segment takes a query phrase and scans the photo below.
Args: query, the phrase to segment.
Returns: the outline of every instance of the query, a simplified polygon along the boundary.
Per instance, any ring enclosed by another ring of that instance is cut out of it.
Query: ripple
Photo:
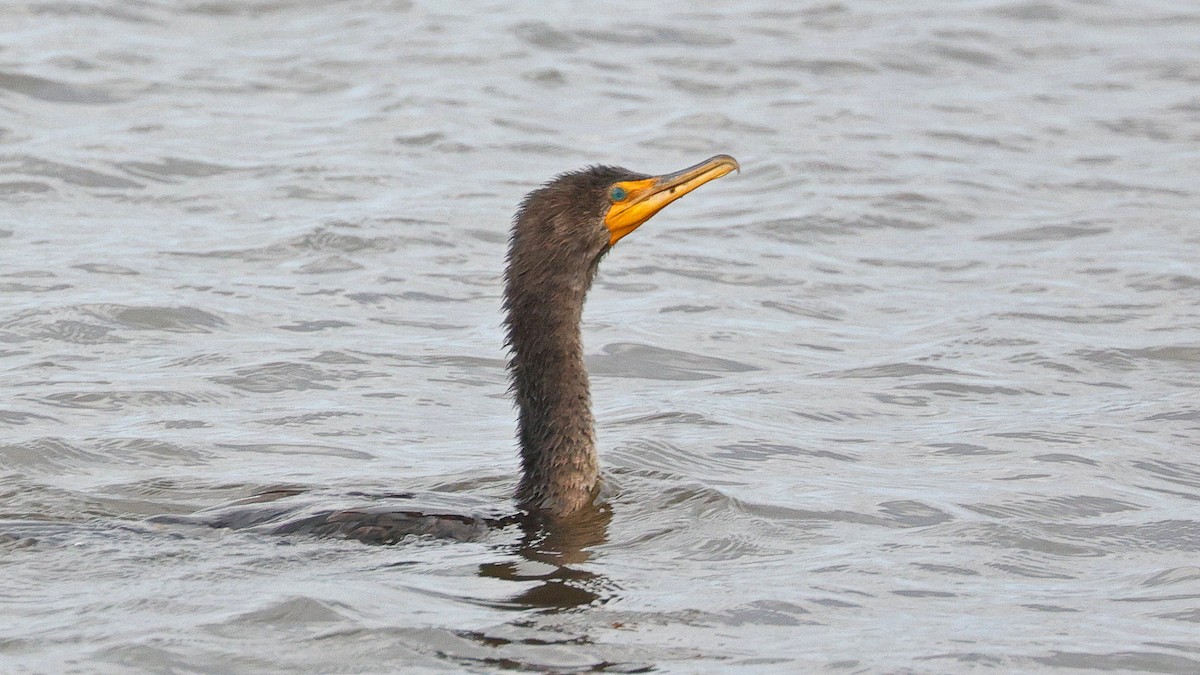
[[[47,183],[35,181],[5,181],[0,183],[0,195],[7,196],[12,196],[24,194],[39,194],[53,191],[53,188]]]
[[[218,446],[239,452],[249,452],[267,454],[274,454],[290,456],[295,455],[306,455],[324,457],[335,457],[348,459],[365,460],[373,459],[375,457],[368,453],[342,447],[325,445],[305,444],[271,443],[260,443],[258,444],[218,444]]]
[[[677,412],[664,412],[606,420],[604,426],[668,425],[676,424],[690,427],[701,426],[718,426],[722,423],[713,421],[703,416],[693,413]]]
[[[812,614],[800,605],[780,600],[757,600],[725,613],[721,619],[721,624],[730,626],[751,625],[774,626],[796,626],[816,623],[810,618],[806,619],[799,618]]]
[[[1193,488],[1200,489],[1200,464],[1185,462],[1162,460],[1139,460],[1131,463],[1132,467],[1157,479]]]
[[[1106,554],[1102,547],[1078,545],[1057,540],[1050,537],[1028,524],[1011,525],[991,524],[974,524],[964,528],[963,534],[981,545],[1009,549],[1016,551],[1070,558],[1079,557],[1101,557]]]
[[[673,56],[657,57],[651,60],[651,63],[666,70],[675,71],[686,71],[694,73],[719,74],[734,74],[740,71],[739,66],[719,59],[703,58],[698,58],[699,54],[693,53],[686,56]],[[725,116],[717,114],[716,118]],[[706,112],[699,115],[707,116]]]
[[[715,113],[697,113],[679,117],[667,124],[668,128],[700,129],[707,130],[721,130],[739,133],[764,134],[772,134],[777,133],[769,127],[749,124],[738,121],[726,115]]]
[[[961,506],[977,513],[998,518],[1022,517],[1033,518],[1070,519],[1087,518],[1114,513],[1143,510],[1143,506],[1115,499],[1084,495],[1078,495],[1006,503],[1001,505],[961,504]]]
[[[1029,657],[1032,661],[1040,665],[1057,668],[1092,669],[1099,671],[1153,672],[1160,673],[1191,673],[1200,672],[1200,660],[1178,655],[1148,651],[1088,652],[1079,652],[1052,650],[1047,655]]]
[[[1057,190],[1065,188],[1094,192],[1111,193],[1130,192],[1179,197],[1190,197],[1193,193],[1184,190],[1153,185],[1128,183],[1109,179],[1097,179],[1093,180],[1080,180],[1065,186],[1059,185],[1045,185],[1047,189]]]
[[[862,258],[858,262],[875,267],[888,268],[919,269],[928,269],[943,272],[952,272],[963,271],[979,267],[983,264],[981,261],[971,260],[947,262],[941,261],[911,260],[902,260],[878,258]]]
[[[897,389],[928,391],[947,396],[974,395],[993,396],[991,395],[1014,396],[1037,393],[1026,390],[1020,390],[1007,387],[998,386],[978,385],[944,381],[936,382],[918,383],[899,385]]]
[[[320,425],[326,420],[341,417],[361,417],[361,413],[356,413],[344,411],[326,411],[322,412],[315,412],[278,418],[257,420],[255,423],[270,426],[291,426]]]
[[[758,370],[757,367],[731,360],[712,357],[676,350],[665,349],[634,343],[612,343],[603,348],[604,354],[587,356],[588,371],[596,376],[621,377],[660,380],[676,380],[681,381],[716,378],[719,373],[738,373]]]
[[[337,351],[325,351],[309,359],[313,362],[318,363],[334,364],[353,365],[359,365],[367,363],[366,360],[345,352]]]
[[[760,441],[758,442],[748,442],[719,446],[721,451],[713,455],[713,459],[727,459],[733,461],[728,463],[749,461],[754,462],[767,461],[779,458],[812,457],[820,459],[827,459],[839,462],[861,462],[861,458],[852,455],[826,450],[813,450],[789,445]]]
[[[878,69],[860,61],[831,59],[799,59],[794,58],[771,61],[754,61],[755,65],[774,70],[797,71],[812,75],[836,77],[878,72]]]
[[[1077,578],[1071,575],[1053,571],[1042,560],[1032,561],[1023,560],[1018,562],[992,562],[987,565],[992,568],[1013,575],[1029,579],[1058,580],[1069,580]]]
[[[1139,366],[1156,365],[1161,361],[1167,364],[1192,363],[1200,363],[1200,347],[1180,345],[1130,349],[1115,349],[1083,350],[1073,353],[1074,356],[1096,363],[1108,369],[1126,371],[1137,369]]]
[[[966,373],[946,368],[910,363],[890,363],[871,366],[854,368],[845,370],[814,374],[813,377],[823,377],[857,379],[892,378],[905,378],[919,376],[945,376],[949,375],[964,376],[970,376]]]
[[[1000,438],[1034,441],[1040,443],[1077,445],[1091,442],[1095,440],[1092,436],[1079,432],[1024,431],[1017,432],[995,432],[987,435]]]
[[[210,333],[213,329],[225,326],[224,320],[210,313],[191,307],[130,306],[110,304],[80,306],[81,310],[127,329],[159,331],[178,333]]]
[[[988,51],[978,48],[942,43],[937,43],[927,46],[928,52],[946,60],[992,70],[1001,70],[1009,68],[1001,58]]]
[[[1062,241],[1082,237],[1096,236],[1109,233],[1111,229],[1102,227],[1093,227],[1050,225],[1031,228],[1020,229],[1009,232],[983,236],[978,239],[985,241]]]
[[[1185,567],[1173,568],[1156,574],[1143,581],[1141,585],[1149,587],[1153,587],[1200,581],[1200,567],[1189,566]]]
[[[555,29],[544,21],[518,23],[509,29],[512,34],[527,44],[545,50],[559,52],[570,52],[575,51],[582,47],[584,43],[570,33]]]
[[[1163,420],[1178,421],[1200,422],[1200,410],[1192,409],[1185,409],[1176,411],[1156,414],[1142,418],[1143,421],[1159,421]]]
[[[24,311],[0,323],[0,341],[50,340],[78,344],[120,343],[126,340],[113,333],[120,330],[159,331],[171,333],[209,333],[215,328],[223,327],[226,323],[215,315],[190,307],[162,307],[109,304],[90,304]]]
[[[555,89],[566,85],[566,73],[555,68],[540,68],[538,70],[521,73],[521,79],[531,82],[537,85]]]
[[[1099,466],[1101,462],[1084,457],[1067,453],[1046,453],[1048,454],[1035,455],[1031,458],[1037,461],[1050,463],[1069,464],[1079,464],[1089,466]]]
[[[1171,291],[1191,289],[1200,287],[1200,277],[1181,274],[1164,274],[1162,275],[1142,275],[1135,277],[1138,281],[1133,281],[1128,284],[1129,287],[1139,291]]]
[[[133,175],[166,183],[175,183],[179,177],[192,178],[201,178],[221,175],[235,171],[232,167],[201,161],[172,157],[165,157],[156,162],[118,162],[115,166]]]
[[[1029,364],[1034,365],[1054,371],[1073,374],[1077,374],[1081,372],[1080,370],[1064,363],[1035,352],[1026,352],[1007,357],[1007,361],[1018,364]]]
[[[319,601],[313,598],[300,596],[274,602],[262,608],[240,614],[234,618],[225,621],[214,629],[214,633],[231,637],[244,637],[246,629],[261,630],[271,626],[287,631],[306,630],[307,626],[314,624],[339,624],[358,625],[345,615],[342,607],[338,604]]]
[[[787,276],[750,273],[725,272],[713,269],[703,269],[688,265],[675,267],[649,266],[630,268],[626,271],[632,274],[649,275],[660,272],[690,279],[695,279],[733,286],[746,286],[763,288],[793,285],[793,281]]]
[[[1200,363],[1200,346],[1191,346],[1175,345],[1149,348],[1121,350],[1125,354],[1135,358],[1172,363]]]
[[[999,450],[982,446],[972,443],[930,443],[928,447],[933,448],[937,448],[934,454],[956,456],[978,456],[1001,455],[1013,454],[1006,450]]]
[[[44,471],[51,470],[59,472],[82,473],[95,466],[106,463],[103,454],[88,451],[57,438],[43,438],[19,443],[0,445],[0,467],[12,471]]]
[[[1036,0],[1030,0],[1022,2],[1014,2],[985,9],[989,13],[1010,20],[1024,22],[1044,21],[1048,22],[1059,21],[1067,16],[1061,7],[1055,3]]]
[[[1060,314],[1050,314],[1034,312],[1009,312],[993,315],[998,319],[1013,319],[1025,321],[1042,321],[1059,323],[1088,325],[1119,324],[1126,323],[1141,318],[1142,314],[1080,314],[1076,315]]]
[[[333,254],[324,259],[325,263],[310,263],[315,271],[342,271],[362,268],[355,262],[337,255],[341,254],[365,252],[391,252],[407,243],[442,243],[435,239],[383,236],[377,237],[365,237],[337,232],[325,227],[317,227],[307,233],[288,238],[279,242],[262,247],[243,249],[223,249],[200,252],[182,251],[172,251],[171,255],[231,259],[238,259],[248,262],[254,262],[285,259],[293,259],[297,251]]]
[[[621,45],[675,45],[691,47],[711,47],[731,44],[733,40],[727,37],[703,31],[660,27],[629,25],[623,25],[620,31],[603,31],[587,30],[577,32],[581,37],[598,42]]]
[[[895,590],[890,593],[903,597],[920,598],[947,598],[958,597],[959,594],[945,591],[925,590]]]
[[[29,424],[32,422],[48,421],[57,423],[62,421],[53,417],[24,411],[4,410],[0,410],[0,425],[15,426],[20,426]]]
[[[124,391],[69,391],[45,395],[30,399],[52,406],[61,408],[118,411],[134,408],[173,406],[194,406],[221,401],[223,397],[213,394],[189,393],[159,390],[126,390]]]
[[[900,529],[917,528],[949,523],[955,520],[952,515],[931,505],[916,500],[897,500],[878,504],[880,513],[865,513],[849,510],[828,510],[822,511],[784,507],[776,505],[745,502],[740,505],[745,512],[773,520],[817,523],[826,526],[841,524],[865,525],[890,529]]]
[[[55,341],[81,345],[92,345],[106,343],[122,343],[124,339],[112,334],[115,328],[72,318],[57,318],[62,314],[71,314],[73,310],[28,311],[20,313],[11,319],[0,322],[0,342],[21,343],[33,341]]]
[[[57,179],[69,184],[83,187],[116,189],[144,188],[143,184],[123,178],[80,167],[50,161],[27,155],[0,155],[0,172],[7,172],[49,177]]]
[[[880,511],[885,519],[895,526],[900,527],[925,527],[949,522],[954,519],[951,515],[942,510],[919,501],[911,500],[897,500],[879,504]]]
[[[57,284],[45,285],[8,282],[10,283],[0,283],[0,293],[46,293],[66,290],[73,287],[69,284]]]
[[[138,275],[140,272],[122,266],[104,263],[88,263],[74,265],[71,267],[93,273],[100,274],[125,276],[126,275]]]
[[[128,8],[116,7],[99,7],[90,3],[65,1],[36,2],[29,4],[29,11],[39,15],[45,14],[49,15],[82,17],[101,16],[124,22],[161,25],[161,22],[153,20],[147,15],[133,11]]]
[[[429,132],[408,134],[394,137],[393,142],[399,145],[414,146],[418,147],[431,145],[445,139],[445,134],[437,131],[431,131]]]
[[[1160,520],[1129,525],[1109,524],[1091,525],[1068,523],[1048,523],[1041,526],[1047,533],[1093,546],[1097,546],[1109,552],[1137,550],[1152,551],[1176,551],[1190,553],[1200,553],[1200,520]]]
[[[1100,126],[1117,135],[1163,142],[1174,142],[1180,139],[1179,133],[1170,128],[1164,122],[1143,118],[1122,118],[1118,120],[1099,122]]]
[[[210,380],[238,390],[254,393],[278,393],[287,391],[332,390],[336,387],[325,383],[344,380],[358,380],[366,378],[383,377],[383,373],[352,370],[321,369],[307,364],[291,362],[272,362],[243,368],[235,371],[233,375],[211,377]]]
[[[345,321],[335,320],[318,320],[316,321],[304,321],[277,327],[283,330],[294,332],[317,332],[326,330],[353,326],[353,324]]]
[[[48,437],[0,446],[0,467],[22,473],[82,474],[91,472],[102,466],[122,465],[133,467],[173,467],[203,463],[209,457],[208,453],[180,445],[155,439],[140,438],[110,439],[91,441],[83,445],[69,442],[60,438]]]
[[[1031,137],[1020,137],[1021,144],[1003,140],[993,136],[960,132],[938,131],[925,132],[931,138],[956,142],[976,147],[994,148],[1019,152],[1029,152],[1028,146],[1036,140]]]
[[[95,87],[75,85],[39,77],[9,72],[0,71],[0,88],[43,101],[58,103],[97,105],[116,103],[119,99],[105,90]]]
[[[826,321],[844,321],[845,310],[835,308],[825,309],[818,309],[814,307],[806,307],[793,303],[789,303],[774,301],[762,301],[762,306],[767,308],[778,310],[792,315],[799,316]]]

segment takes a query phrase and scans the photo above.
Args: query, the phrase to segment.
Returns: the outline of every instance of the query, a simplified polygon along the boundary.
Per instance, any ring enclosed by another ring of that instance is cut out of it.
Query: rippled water
[[[354,672],[371,671],[936,672],[1078,669],[1187,673],[1200,671],[1200,171],[1200,10],[1193,2],[1037,0],[806,3],[742,2],[471,4],[294,0],[65,0],[4,3],[0,18],[0,668],[6,672]],[[393,546],[147,522],[154,515],[191,513],[285,486],[332,504],[410,504],[463,511],[509,509],[516,463],[501,346],[500,273],[510,215],[523,194],[559,171],[604,161],[651,173],[675,170],[722,151],[738,157],[745,169],[675,204],[606,258],[584,318],[603,460],[613,492],[610,520],[563,533],[499,529],[471,543],[418,538]]]

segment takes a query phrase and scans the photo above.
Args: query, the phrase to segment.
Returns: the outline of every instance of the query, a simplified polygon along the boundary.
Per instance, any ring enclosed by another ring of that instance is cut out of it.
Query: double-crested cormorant
[[[672,202],[705,183],[740,168],[734,157],[719,155],[684,170],[659,176],[642,175],[622,168],[599,166],[561,175],[526,197],[515,217],[508,255],[505,296],[507,339],[511,352],[509,367],[517,407],[522,473],[516,496],[522,509],[557,521],[593,503],[600,482],[588,380],[583,356],[580,326],[583,305],[601,258],[620,240]]]
[[[491,528],[526,522],[525,516],[557,522],[584,511],[597,497],[599,476],[588,382],[583,356],[580,327],[583,304],[601,258],[620,240],[673,201],[705,183],[740,168],[731,156],[719,155],[679,172],[653,177],[614,167],[600,166],[561,175],[527,196],[516,215],[509,247],[505,295],[507,341],[512,353],[508,364],[517,406],[522,473],[516,496],[525,515],[483,517],[397,508],[415,496],[407,494],[390,495],[368,506],[328,509],[304,489],[281,488],[189,516],[159,516],[150,520],[161,523],[197,523],[223,528],[269,527],[272,532],[344,536],[370,543],[393,543],[413,534],[465,539],[474,538]],[[583,526],[587,518],[575,518],[571,523]]]

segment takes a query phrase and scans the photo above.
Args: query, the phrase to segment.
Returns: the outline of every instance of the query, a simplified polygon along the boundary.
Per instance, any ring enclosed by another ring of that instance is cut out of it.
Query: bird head
[[[718,155],[681,171],[655,176],[637,173],[619,167],[599,166],[562,174],[528,196],[517,213],[512,254],[521,250],[536,251],[537,258],[547,264],[558,263],[565,268],[591,268],[616,243],[647,221],[667,205],[705,183],[740,169],[736,160],[727,155]],[[580,259],[591,264],[577,264]]]
[[[667,205],[705,183],[741,168],[736,160],[728,155],[718,155],[696,165],[673,173],[656,176],[636,176],[624,177],[611,183],[606,192],[608,204],[604,211],[604,224],[609,236],[610,246],[643,224]]]

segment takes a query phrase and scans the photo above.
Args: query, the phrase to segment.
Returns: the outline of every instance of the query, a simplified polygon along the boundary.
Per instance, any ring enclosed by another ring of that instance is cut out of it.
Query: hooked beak
[[[624,192],[624,198],[613,202],[603,220],[610,233],[610,246],[639,227],[667,205],[702,185],[736,170],[741,171],[738,162],[730,155],[717,155],[703,162],[677,172],[650,178],[616,183],[609,189],[614,191],[618,188]]]

